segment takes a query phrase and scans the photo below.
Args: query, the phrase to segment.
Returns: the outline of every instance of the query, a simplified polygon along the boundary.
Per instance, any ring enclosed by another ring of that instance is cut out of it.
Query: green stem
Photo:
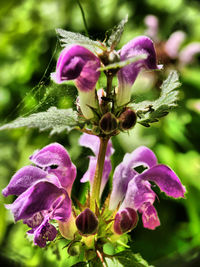
[[[89,36],[88,29],[86,20],[84,11],[82,6],[79,0],[77,0],[77,2],[81,11],[82,16],[84,24],[86,36],[90,37]]]
[[[112,89],[112,85],[113,75],[110,73],[109,73],[105,76],[107,76],[107,83],[106,94],[107,98],[110,98]]]
[[[100,137],[100,144],[99,151],[96,168],[94,178],[92,189],[91,197],[90,202],[90,207],[92,211],[96,211],[95,210],[96,203],[95,205],[96,202],[98,206],[99,204],[99,199],[101,183],[103,171],[105,158],[107,147],[108,142],[109,138],[107,137]]]
[[[109,110],[110,105],[109,104],[109,100],[111,96],[112,89],[112,85],[113,75],[109,73],[105,73],[107,78],[106,96],[108,100],[106,101],[107,100],[102,101],[102,106],[101,104],[103,114],[107,113]]]

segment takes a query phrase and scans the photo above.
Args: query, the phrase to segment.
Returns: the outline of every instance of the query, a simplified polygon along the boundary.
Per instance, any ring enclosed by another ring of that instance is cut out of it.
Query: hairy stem
[[[99,199],[101,183],[103,171],[105,158],[107,147],[108,142],[109,138],[107,137],[100,137],[100,144],[99,151],[96,168],[94,178],[92,189],[91,197],[90,202],[90,206],[91,210],[95,211],[95,207],[96,203],[99,204]]]

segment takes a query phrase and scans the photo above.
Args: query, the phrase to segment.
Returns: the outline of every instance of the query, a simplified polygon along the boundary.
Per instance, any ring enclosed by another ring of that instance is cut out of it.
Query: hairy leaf
[[[102,50],[104,50],[104,47],[100,42],[92,40],[89,38],[79,33],[76,33],[68,31],[61,29],[56,29],[56,33],[60,36],[59,40],[60,40],[62,46],[64,47],[71,44],[77,44],[85,46],[85,47],[94,52],[99,52]]]
[[[1,130],[24,127],[33,128],[39,128],[40,131],[50,130],[50,134],[61,133],[62,131],[66,131],[68,132],[77,126],[81,125],[80,124],[78,120],[78,116],[76,112],[71,109],[57,109],[56,107],[52,107],[47,110],[48,111],[42,112],[34,113],[27,117],[20,117],[13,121],[0,127],[0,131]]]
[[[130,250],[126,250],[114,255],[113,258],[109,259],[106,259],[107,263],[109,267],[116,267],[114,266],[121,267],[128,267],[132,266],[137,267],[153,267],[153,266],[148,264],[141,256],[140,254],[132,254],[134,253]]]
[[[126,15],[126,16],[118,25],[114,27],[108,40],[108,45],[113,49],[115,48],[120,41],[121,37],[123,33],[125,24],[128,22],[128,15]]]
[[[130,106],[131,107],[136,111],[138,118],[137,122],[143,125],[144,126],[149,127],[150,123],[157,122],[159,118],[164,116],[168,114],[171,108],[175,107],[177,104],[178,94],[178,90],[174,90],[181,86],[178,75],[176,71],[171,71],[168,77],[163,83],[161,86],[161,93],[159,98],[154,101],[144,101],[137,103],[131,103]]]
[[[126,60],[121,61],[104,66],[106,67],[101,67],[97,70],[102,71],[103,71],[111,69],[115,69],[119,68],[119,69],[125,66],[140,60],[146,59],[147,57],[147,55],[146,54],[142,54],[128,59]]]

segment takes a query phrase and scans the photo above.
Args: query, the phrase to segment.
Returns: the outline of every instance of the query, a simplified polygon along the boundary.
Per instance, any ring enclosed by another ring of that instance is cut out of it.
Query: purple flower
[[[130,154],[126,154],[122,162],[116,168],[113,177],[113,187],[110,199],[109,209],[113,210],[117,208],[120,204],[119,213],[128,208],[131,208],[142,213],[142,218],[144,227],[152,229],[160,225],[159,219],[156,211],[153,205],[156,195],[152,189],[150,182],[154,182],[158,187],[170,197],[177,198],[184,197],[185,187],[181,183],[179,179],[175,173],[168,167],[164,165],[157,163],[156,157],[152,151],[146,147],[142,147],[144,146],[138,148]],[[142,173],[138,173],[134,168],[142,165],[147,168]]]
[[[183,65],[190,64],[188,63],[193,62],[195,55],[200,53],[200,42],[193,42],[189,44],[181,50],[179,56],[181,64]]]
[[[158,19],[156,16],[152,15],[147,15],[144,20],[145,23],[147,27],[146,33],[147,35],[148,36],[155,41],[157,40],[158,34],[158,29],[159,25],[157,24],[159,24]]]
[[[121,61],[140,55],[144,54],[148,56],[146,57],[148,58],[139,60],[137,62],[129,64],[118,71],[118,87],[116,97],[118,106],[121,106],[128,103],[130,101],[131,93],[131,88],[140,71],[144,68],[147,69],[158,69],[158,67],[156,63],[156,55],[153,43],[151,39],[145,36],[140,36],[135,38],[122,47],[123,48],[119,51],[120,59]]]
[[[34,153],[29,159],[37,166],[32,166],[32,165],[24,167],[15,174],[6,188],[2,192],[5,197],[9,195],[17,195],[18,197],[12,204],[6,205],[6,208],[11,210],[14,216],[15,221],[21,220],[31,228],[33,228],[27,232],[30,234],[34,234],[34,243],[40,247],[44,247],[47,241],[51,241],[55,239],[57,231],[56,228],[48,222],[53,219],[63,222],[67,222],[71,214],[71,201],[69,196],[71,191],[72,185],[76,176],[76,168],[72,163],[68,154],[64,147],[57,143],[53,143]]]
[[[192,62],[193,62],[194,58],[196,54],[200,53],[200,43],[198,42],[189,43],[189,44],[182,48],[181,47],[181,46],[185,40],[186,36],[186,34],[182,31],[176,31],[172,33],[166,41],[159,40],[158,34],[159,30],[159,22],[157,17],[153,15],[149,15],[145,17],[145,23],[147,27],[147,32],[146,30],[147,35],[155,41],[156,51],[158,51],[158,60],[165,61],[167,62],[165,63],[171,63],[175,60],[177,60],[178,64],[182,67]]]
[[[93,112],[89,107],[97,108],[95,93],[95,87],[101,72],[97,71],[100,66],[100,62],[99,58],[95,56],[92,52],[85,48],[79,45],[74,45],[66,48],[62,51],[60,55],[57,63],[56,72],[52,74],[52,78],[56,83],[60,83],[71,80],[74,80],[77,88],[79,92],[79,98],[81,110],[84,116],[88,119],[93,118]]]
[[[84,183],[89,181],[90,183],[91,189],[93,185],[94,176],[96,168],[98,154],[99,150],[100,142],[99,137],[92,135],[86,134],[84,133],[80,138],[79,142],[81,146],[87,147],[91,149],[93,152],[95,156],[89,156],[90,162],[89,161],[89,166],[87,171],[84,175],[80,181]],[[100,197],[101,195],[107,182],[112,168],[111,164],[110,157],[114,152],[111,141],[109,140],[105,159],[103,172],[100,190]]]

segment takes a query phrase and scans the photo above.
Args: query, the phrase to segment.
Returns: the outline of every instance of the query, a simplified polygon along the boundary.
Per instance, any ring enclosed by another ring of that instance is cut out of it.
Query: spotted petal
[[[46,242],[48,241],[52,241],[56,238],[57,232],[56,228],[46,220],[34,231],[34,244],[37,245],[42,248],[46,246]]]
[[[139,210],[142,214],[142,219],[144,227],[149,229],[153,230],[160,225],[160,222],[158,217],[157,212],[154,206],[149,203],[144,203],[143,207]]]
[[[34,153],[30,158],[30,160],[38,166],[47,168],[48,166],[48,173],[55,174],[58,178],[59,179],[62,186],[66,188],[69,192],[71,189],[73,183],[76,176],[76,168],[72,163],[70,158],[65,148],[61,145],[57,143],[53,143]],[[50,167],[52,166],[53,168]]]

